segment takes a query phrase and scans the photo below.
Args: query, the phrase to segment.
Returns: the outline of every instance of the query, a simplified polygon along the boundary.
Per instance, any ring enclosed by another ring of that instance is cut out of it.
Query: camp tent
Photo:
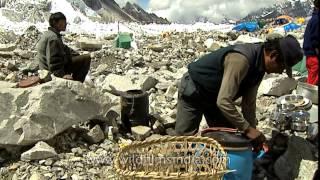
[[[283,15],[278,17],[277,17],[275,21],[276,26],[277,25],[281,25],[289,23],[293,21],[293,18],[289,16],[285,15]]]
[[[116,36],[115,45],[118,48],[123,48],[127,49],[131,48],[132,36],[132,34],[128,33],[119,33],[117,37]]]
[[[301,26],[296,24],[292,22],[291,23],[284,25],[284,28],[285,32],[289,32],[300,28]]]
[[[304,24],[305,22],[305,18],[301,17],[297,19],[296,22],[298,24]]]
[[[257,22],[244,22],[242,23],[241,23],[237,25],[233,28],[233,30],[240,31],[244,31],[253,32],[259,29],[259,26]]]

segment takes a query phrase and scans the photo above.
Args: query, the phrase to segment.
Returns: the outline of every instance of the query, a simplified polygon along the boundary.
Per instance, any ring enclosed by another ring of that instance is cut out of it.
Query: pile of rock
[[[24,77],[31,76],[37,73],[34,60],[35,52],[35,45],[42,34],[34,27],[30,27],[17,41],[7,40],[14,45],[0,45],[0,101],[4,103],[0,107],[0,161],[5,160],[3,166],[0,170],[0,179],[12,178],[39,179],[108,179],[115,175],[112,169],[112,160],[119,147],[134,140],[142,140],[167,135],[174,135],[174,128],[177,110],[178,85],[182,76],[187,70],[187,64],[205,54],[229,44],[250,40],[258,40],[241,36],[237,33],[231,32],[227,33],[198,31],[193,33],[182,33],[174,32],[167,36],[152,36],[141,34],[135,36],[135,42],[138,48],[126,49],[114,48],[114,39],[107,37],[98,41],[90,40],[89,34],[85,40],[73,41],[79,39],[80,35],[67,34],[67,43],[76,49],[82,54],[90,53],[93,58],[91,69],[84,84],[52,77],[51,81],[34,87],[23,89],[15,88],[17,82]],[[296,85],[296,81],[288,79],[283,75],[269,75],[264,78],[258,93],[257,106],[257,118],[259,122],[259,127],[266,135],[268,139],[274,138],[270,121],[270,114],[275,106],[276,96],[291,93]],[[150,125],[131,127],[131,133],[122,133],[120,96],[114,92],[133,90],[142,90],[148,92]],[[265,162],[256,165],[255,174],[261,178],[278,176],[275,171],[265,168]],[[256,34],[259,40],[263,39],[263,35]],[[268,165],[275,165],[274,159]],[[41,71],[40,76],[46,76]],[[10,160],[14,160],[12,164]]]

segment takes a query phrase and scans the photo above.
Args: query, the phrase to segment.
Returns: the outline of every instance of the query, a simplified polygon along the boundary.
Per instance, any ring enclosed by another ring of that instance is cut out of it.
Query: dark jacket
[[[315,48],[319,48],[320,46],[320,30],[319,25],[320,27],[319,16],[320,16],[319,9],[315,9],[313,12],[312,17],[308,23],[305,31],[304,38],[303,48],[305,56],[312,56],[316,55],[316,53]]]
[[[237,97],[242,96],[244,92],[260,83],[265,73],[263,62],[263,46],[260,44],[241,44],[243,45],[228,46],[230,47],[223,48],[211,53],[204,56],[189,65],[188,70],[191,78],[195,83],[200,94],[207,97],[212,98],[216,98],[219,92],[223,76],[224,69],[223,66],[225,57],[227,53],[232,52],[237,52],[242,54],[246,57],[249,62],[249,69],[247,74],[241,83],[239,89],[237,93]]]
[[[44,33],[38,43],[37,48],[37,54],[36,58],[39,64],[39,69],[44,69],[49,71],[55,75],[55,76],[60,77],[64,76],[66,74],[65,70],[65,66],[69,63],[71,63],[71,52],[69,48],[65,45],[64,44],[61,37],[61,34],[51,27],[50,28],[49,26],[48,31],[44,32]]]

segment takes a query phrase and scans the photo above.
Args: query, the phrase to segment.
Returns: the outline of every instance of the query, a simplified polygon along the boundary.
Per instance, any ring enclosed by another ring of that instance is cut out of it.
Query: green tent
[[[307,75],[308,73],[306,66],[306,57],[304,56],[302,60],[294,66],[293,65],[292,70],[298,71],[301,75]]]
[[[133,34],[127,33],[119,33],[117,37],[116,38],[116,47],[118,48],[122,48],[129,49],[131,47],[132,35]]]

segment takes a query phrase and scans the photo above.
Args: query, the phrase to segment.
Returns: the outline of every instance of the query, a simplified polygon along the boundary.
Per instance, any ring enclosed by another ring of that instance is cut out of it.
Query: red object
[[[40,79],[38,76],[31,76],[33,77],[29,77],[26,79],[22,80],[18,83],[18,87],[23,88],[25,88],[37,85],[38,83],[39,85]]]
[[[306,61],[306,65],[308,72],[307,84],[308,83],[314,85],[318,85],[318,74],[319,70],[318,68],[319,64],[319,60],[317,56],[307,56]]]

